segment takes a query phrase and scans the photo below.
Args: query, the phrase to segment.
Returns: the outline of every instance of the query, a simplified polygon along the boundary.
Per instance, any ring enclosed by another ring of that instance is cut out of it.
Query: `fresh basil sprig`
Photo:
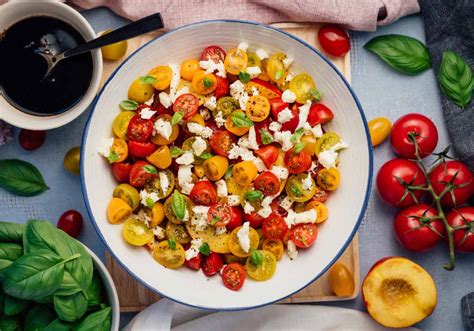
[[[180,111],[179,111],[175,113],[174,114],[172,118],[171,123],[172,125],[176,125],[176,124],[180,123],[184,116],[184,113]]]
[[[262,128],[260,131],[261,139],[263,144],[266,145],[267,145],[273,142],[273,137],[266,129]]]
[[[177,190],[175,190],[173,194],[172,201],[172,209],[175,215],[178,219],[182,220],[185,218],[186,208],[186,202],[182,194]]]
[[[263,264],[263,255],[259,250],[253,249],[250,254],[250,263],[255,266],[259,266]]]
[[[204,242],[201,246],[200,245],[199,252],[206,256],[208,256],[209,255],[211,250],[210,251],[210,247],[208,243]]]
[[[156,83],[157,79],[155,77],[147,75],[148,76],[143,76],[139,77],[139,81],[144,84],[152,84]]]
[[[7,159],[5,160],[0,160],[0,187],[13,194],[21,196],[34,196],[40,194],[48,189],[49,189],[38,169],[33,165],[24,161],[16,159]]]
[[[251,77],[247,72],[243,71],[241,71],[238,75],[239,80],[243,82],[242,83],[246,84],[250,81]]]
[[[185,151],[180,148],[176,146],[173,146],[171,149],[170,154],[171,152],[171,157],[174,158],[178,157],[185,153]]]
[[[395,70],[408,75],[413,75],[418,74],[430,68],[431,64],[430,56],[426,47],[423,43],[416,39],[408,36],[393,34],[375,37],[364,45],[364,48],[378,56]]]
[[[261,191],[257,190],[253,190],[248,192],[245,194],[245,199],[249,201],[254,201],[259,200],[263,198],[263,194]]]
[[[123,110],[132,111],[136,110],[138,108],[138,104],[136,101],[127,99],[125,100],[123,100],[119,105]]]
[[[448,99],[463,109],[468,105],[471,100],[474,86],[474,80],[471,67],[457,54],[452,51],[444,51],[439,72],[438,79],[441,89]]]
[[[231,115],[231,119],[233,123],[236,127],[250,127],[254,125],[253,123],[244,112],[238,111],[234,111]]]

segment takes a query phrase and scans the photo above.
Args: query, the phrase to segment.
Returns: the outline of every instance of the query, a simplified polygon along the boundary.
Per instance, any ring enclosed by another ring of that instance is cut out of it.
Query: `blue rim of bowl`
[[[341,72],[337,69],[335,65],[317,50],[302,39],[284,31],[273,27],[252,21],[232,20],[210,20],[193,23],[176,28],[169,31],[162,35],[156,37],[143,45],[136,50],[125,60],[117,67],[107,80],[96,97],[92,104],[91,109],[84,132],[81,146],[85,146],[92,116],[98,101],[109,83],[124,64],[133,58],[142,49],[164,37],[177,31],[200,25],[205,25],[211,23],[232,23],[252,25],[258,26],[264,29],[268,29],[284,35],[298,42],[312,51],[330,66],[345,84],[357,106],[364,125],[367,141],[367,145],[369,153],[369,173],[364,201],[357,222],[347,240],[338,253],[325,268],[310,281],[299,289],[275,300],[253,306],[243,307],[229,307],[225,308],[200,306],[178,300],[178,299],[165,295],[145,282],[125,265],[115,254],[103,236],[99,229],[96,221],[92,214],[85,186],[84,170],[84,149],[81,147],[81,188],[87,211],[96,232],[104,244],[115,259],[131,276],[144,286],[159,295],[167,298],[177,303],[200,309],[216,311],[241,311],[253,309],[269,305],[281,301],[306,288],[320,277],[335,263],[348,247],[356,233],[363,219],[368,203],[370,197],[373,173],[373,156],[370,136],[367,121],[361,105],[354,91]]]

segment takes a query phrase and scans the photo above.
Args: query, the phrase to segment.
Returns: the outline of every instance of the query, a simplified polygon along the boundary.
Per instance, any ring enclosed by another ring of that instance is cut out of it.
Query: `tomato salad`
[[[122,224],[124,241],[134,246],[143,246],[151,252],[156,261],[165,267],[174,269],[185,266],[210,276],[220,273],[225,287],[239,291],[247,277],[259,281],[270,279],[275,272],[277,262],[287,252],[290,259],[296,259],[299,250],[305,250],[315,244],[319,225],[329,217],[325,201],[339,185],[338,154],[347,146],[336,132],[327,131],[322,127],[333,119],[334,113],[320,101],[322,96],[310,74],[292,72],[292,59],[282,52],[270,55],[263,49],[251,51],[246,43],[225,51],[216,45],[204,49],[200,58],[185,60],[179,65],[173,64],[158,66],[133,81],[128,92],[128,98],[120,103],[121,111],[113,122],[114,137],[105,141],[99,152],[110,162],[113,176],[119,183],[108,206],[107,214],[110,224]]]

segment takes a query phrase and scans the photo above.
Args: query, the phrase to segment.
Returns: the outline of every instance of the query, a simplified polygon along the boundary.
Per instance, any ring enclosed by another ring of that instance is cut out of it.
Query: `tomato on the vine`
[[[461,252],[474,252],[474,207],[468,206],[455,209],[447,214],[447,220],[450,226],[453,227],[467,226],[467,229],[459,229],[454,231],[453,235],[454,245],[456,249]]]
[[[455,186],[442,197],[441,204],[445,207],[453,207],[462,205],[468,201],[474,192],[474,176],[468,167],[460,161],[446,161],[445,163],[441,163],[432,170],[429,176],[434,190],[437,195],[441,194],[446,189],[450,187],[451,183]]]

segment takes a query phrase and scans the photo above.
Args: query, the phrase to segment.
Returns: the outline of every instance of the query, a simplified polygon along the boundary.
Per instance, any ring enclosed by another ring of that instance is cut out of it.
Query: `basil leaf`
[[[208,77],[204,77],[203,82],[204,87],[209,88],[211,88],[214,84],[212,80]]]
[[[182,194],[177,190],[175,190],[173,194],[172,201],[172,209],[175,215],[178,219],[183,220],[185,217],[186,207],[186,203],[184,198]]]
[[[294,132],[290,138],[290,140],[292,143],[296,143],[296,142],[300,141],[300,140],[304,133],[304,129],[302,127]]]
[[[137,102],[133,100],[127,100],[129,99],[125,100],[124,100],[119,104],[120,108],[121,108],[124,110],[132,111],[137,109],[138,108],[138,104]]]
[[[310,90],[309,88],[309,92],[311,96],[313,99],[313,100],[317,101],[321,100],[323,95],[322,94],[319,90],[315,88],[311,88]]]
[[[176,125],[176,124],[180,123],[184,116],[184,113],[180,111],[179,111],[175,113],[174,114],[172,118],[171,123],[172,125]]]
[[[267,145],[273,142],[273,137],[266,129],[262,128],[260,131],[261,139],[263,144]]]
[[[225,179],[230,179],[232,177],[232,173],[233,165],[230,165],[226,171],[225,175],[224,176]]]
[[[54,320],[41,330],[42,331],[71,331],[73,328],[74,324],[63,321],[59,318],[57,318]]]
[[[77,282],[71,275],[69,272],[65,271],[61,284],[57,291],[53,294],[63,296],[67,296],[75,294],[84,290],[80,286]],[[42,304],[43,303],[53,303],[53,296],[49,296],[41,299]]]
[[[445,51],[443,54],[439,72],[438,79],[441,89],[448,99],[463,109],[470,103],[472,96],[474,84],[474,80],[471,67],[457,54],[451,51]]]
[[[210,153],[208,152],[204,152],[198,157],[204,160],[206,160],[214,156]]]
[[[7,160],[0,160],[0,187],[13,194],[21,196],[35,196],[49,189],[38,169],[33,165],[25,161],[14,159],[9,159]]]
[[[55,295],[53,300],[54,308],[59,318],[65,321],[70,322],[74,322],[80,319],[84,315],[86,311],[88,306],[88,302],[83,292],[79,292],[70,296],[61,296]]]
[[[150,165],[145,165],[142,167],[145,172],[151,174],[158,174],[157,170],[154,166]]]
[[[293,147],[293,152],[297,154],[301,152],[304,148],[305,147],[305,143],[303,142],[301,142],[297,144]]]
[[[24,322],[24,330],[42,330],[50,324],[57,317],[53,312],[48,306],[44,305],[39,305],[37,304],[28,310],[25,317]]]
[[[20,317],[22,316],[14,316],[10,317],[6,316],[2,316],[1,318],[0,316],[0,330],[5,331],[16,331],[21,330],[21,322]]]
[[[263,198],[263,192],[262,192],[258,190],[252,190],[254,191],[250,191],[245,194],[245,199],[249,201],[254,201],[259,200]]]
[[[220,221],[220,217],[216,216],[213,216],[213,218],[211,222],[211,225],[215,225],[216,223]]]
[[[251,251],[250,258],[250,263],[255,266],[259,266],[263,264],[263,254],[258,250],[254,249]]]
[[[204,242],[201,246],[200,245],[199,252],[206,256],[209,256],[210,252],[210,247],[208,243]]]
[[[294,185],[289,187],[291,191],[294,195],[294,196],[298,197],[302,195],[301,189],[298,186]]]
[[[240,111],[241,112],[233,112],[231,115],[231,119],[233,123],[236,127],[250,127],[254,125],[252,121],[249,119],[245,113]]]
[[[23,312],[30,305],[30,301],[25,300],[16,298],[8,295],[5,295],[4,306],[4,311],[3,311],[6,316],[12,316],[17,315]]]
[[[364,45],[364,48],[378,56],[395,70],[403,74],[412,75],[418,74],[430,68],[431,66],[431,60],[427,49],[425,45],[417,39],[402,35],[392,34],[375,37]]]
[[[152,84],[156,83],[157,79],[155,77],[151,76],[146,75],[148,76],[143,76],[139,77],[140,82],[144,84]]]
[[[114,151],[113,152],[112,150],[107,158],[109,162],[109,163],[113,163],[115,162],[119,159],[119,155]]]
[[[92,313],[86,316],[79,324],[74,327],[74,331],[89,331],[93,330],[102,331],[109,331],[111,327],[112,311],[110,307],[107,307]]]
[[[169,247],[171,248],[169,249],[176,250],[176,242],[174,238],[175,237],[171,237],[167,240],[168,244]]]
[[[102,282],[99,275],[94,271],[93,277],[90,285],[86,292],[88,299],[88,308],[91,308],[99,306],[102,301]]]
[[[251,77],[247,72],[243,71],[241,71],[238,75],[239,80],[243,82],[242,83],[246,84],[250,81]]]
[[[285,72],[285,70],[281,69],[283,70],[280,70],[276,72],[275,71],[274,79],[277,80],[281,79],[283,76]]]
[[[2,271],[9,267],[13,262],[22,256],[23,251],[22,246],[19,245],[14,243],[0,243],[0,271]]]
[[[171,157],[174,158],[178,157],[183,154],[185,153],[185,151],[178,147],[174,146],[173,146],[171,150]]]
[[[2,222],[4,221],[0,222],[0,242],[22,242],[24,228],[23,224],[14,223],[10,222]]]

